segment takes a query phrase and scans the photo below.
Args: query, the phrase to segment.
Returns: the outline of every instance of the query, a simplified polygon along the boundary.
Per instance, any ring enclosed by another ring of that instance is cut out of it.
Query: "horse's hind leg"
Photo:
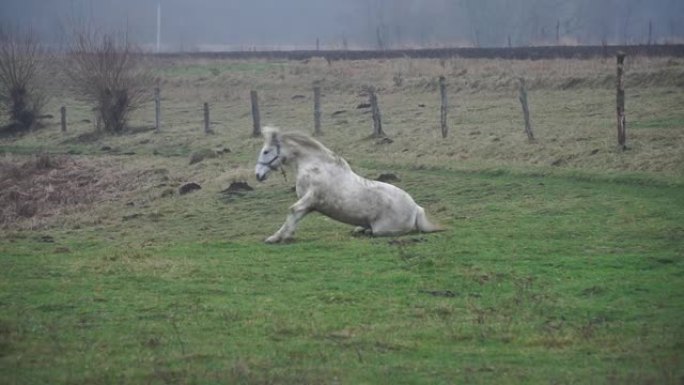
[[[313,200],[313,194],[310,189],[305,195],[290,207],[288,215],[284,223],[278,231],[264,241],[267,243],[277,243],[291,238],[296,228],[298,222],[309,212],[310,213]]]
[[[412,227],[405,223],[399,222],[394,218],[382,218],[378,220],[371,224],[371,230],[373,236],[395,236],[407,233],[411,231]]]
[[[368,227],[359,226],[354,228],[353,233],[355,235],[372,235],[372,229],[369,227]]]

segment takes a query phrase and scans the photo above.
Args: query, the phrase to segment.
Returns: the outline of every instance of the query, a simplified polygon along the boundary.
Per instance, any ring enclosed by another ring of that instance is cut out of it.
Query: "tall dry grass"
[[[250,123],[248,91],[255,88],[260,94],[263,122],[305,131],[312,131],[311,88],[315,81],[323,90],[323,127],[325,143],[353,159],[375,159],[429,165],[471,165],[569,168],[599,171],[635,171],[682,174],[684,145],[678,140],[684,120],[679,106],[684,100],[684,60],[676,58],[653,58],[635,57],[627,59],[626,74],[629,152],[618,152],[614,143],[615,63],[614,59],[517,61],[480,59],[409,59],[327,62],[321,58],[298,62],[255,60],[251,61],[194,59],[190,58],[162,63],[168,122],[175,126],[200,125],[192,116],[199,116],[200,100],[210,102],[217,124],[231,140],[239,140]],[[363,90],[370,84],[377,89],[387,133],[395,142],[381,147],[361,140],[370,134],[371,122],[367,110],[355,108],[368,99]],[[533,126],[539,141],[535,144],[524,143],[522,114],[517,95],[518,77],[525,77],[528,87]],[[449,113],[450,136],[445,140],[438,139],[439,107],[438,76],[447,78],[450,104]]]
[[[262,122],[309,133],[313,132],[313,82],[322,86],[322,142],[345,158],[362,174],[403,167],[446,170],[512,169],[533,172],[583,173],[608,178],[637,172],[641,177],[681,183],[684,177],[683,104],[684,60],[669,58],[628,58],[626,74],[628,135],[626,151],[618,150],[615,125],[615,64],[612,59],[519,61],[463,59],[429,60],[404,59],[336,62],[314,59],[306,62],[187,59],[158,59],[153,64],[162,87],[162,128],[158,134],[141,128],[128,135],[92,136],[91,109],[73,99],[60,100],[69,108],[69,130],[63,135],[57,125],[22,138],[0,139],[7,148],[34,149],[89,154],[78,158],[77,168],[86,168],[99,182],[88,183],[75,192],[92,192],[89,202],[111,202],[100,207],[101,216],[79,217],[76,212],[92,204],[69,206],[51,212],[73,214],[74,222],[121,218],[121,212],[129,210],[115,196],[131,197],[155,206],[158,198],[189,180],[203,185],[197,196],[211,200],[232,181],[252,182],[253,163],[262,140],[251,138],[250,89],[259,91]],[[376,87],[383,118],[383,128],[392,143],[368,140],[373,128],[369,110],[357,106],[369,100],[363,91],[369,84]],[[529,101],[536,142],[528,143],[517,93],[517,77],[525,77],[529,86]],[[439,128],[440,110],[438,76],[447,77],[449,137],[442,139]],[[150,105],[131,114],[131,126],[143,128],[154,126],[154,110]],[[190,165],[190,154],[220,147],[232,150],[220,156]],[[64,170],[53,170],[43,174],[33,174],[38,196],[51,182],[49,175],[59,176]],[[14,210],[11,215],[25,227],[50,225],[67,219],[21,219]],[[202,102],[210,103],[213,135],[203,134]],[[144,171],[161,168],[169,170],[173,180],[160,182],[161,176]],[[24,157],[4,158],[18,167],[28,160]],[[275,177],[270,183],[290,183]],[[134,153],[121,157],[106,154]]]

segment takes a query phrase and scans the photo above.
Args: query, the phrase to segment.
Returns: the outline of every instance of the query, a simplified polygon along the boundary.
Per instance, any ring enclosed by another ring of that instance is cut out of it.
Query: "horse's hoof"
[[[372,236],[372,229],[359,226],[360,227],[356,227],[352,232],[352,235],[355,236]]]
[[[278,243],[280,240],[280,238],[276,236],[271,236],[267,238],[266,238],[264,242],[269,244]]]

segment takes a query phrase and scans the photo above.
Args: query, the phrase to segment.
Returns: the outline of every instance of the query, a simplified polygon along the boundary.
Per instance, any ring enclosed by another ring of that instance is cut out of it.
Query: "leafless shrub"
[[[123,131],[129,114],[149,100],[154,79],[144,62],[144,57],[140,49],[128,40],[126,35],[120,36],[113,34],[102,34],[86,30],[82,30],[74,34],[68,54],[66,72],[72,83],[72,87],[78,96],[88,102],[93,103],[97,121],[103,124],[103,130],[112,133],[119,133]]]
[[[44,53],[36,36],[30,31],[23,31],[0,26],[0,104],[9,117],[10,121],[9,130],[22,131],[32,128],[37,121],[47,101],[47,96],[39,87],[39,76],[41,69],[41,60]]]
[[[392,79],[393,79],[394,84],[396,87],[400,87],[403,85],[404,81],[404,76],[402,72],[395,72]]]

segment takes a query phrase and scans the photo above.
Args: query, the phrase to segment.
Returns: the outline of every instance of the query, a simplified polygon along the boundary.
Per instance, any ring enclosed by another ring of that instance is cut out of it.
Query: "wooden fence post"
[[[440,122],[442,138],[446,138],[448,133],[447,120],[447,112],[448,108],[447,101],[446,84],[446,80],[444,76],[439,76],[439,84],[441,99],[440,118]]]
[[[377,97],[375,93],[375,89],[372,87],[368,89],[369,95],[369,100],[371,105],[371,109],[373,122],[373,132],[372,136],[377,138],[386,136],[382,128],[381,115],[380,110],[378,104]]]
[[[319,86],[314,86],[313,90],[314,94],[314,135],[322,135],[321,128],[321,112],[320,103],[321,91]]]
[[[535,140],[534,137],[531,124],[528,104],[527,95],[527,91],[524,78],[520,77],[519,80],[520,84],[519,91],[519,99],[521,103],[525,122],[525,132],[527,135],[529,141],[531,142]]]
[[[258,95],[256,90],[251,90],[250,93],[251,103],[253,122],[253,131],[252,136],[257,137],[261,135],[261,130],[260,115],[258,101]]]
[[[207,102],[205,102],[203,106],[204,114],[204,132],[207,134],[213,133],[212,132],[210,128],[210,121],[209,106]]]
[[[158,132],[160,131],[160,115],[161,111],[160,102],[161,104],[160,97],[160,89],[159,87],[155,87],[154,93],[155,101],[155,131]]]
[[[67,107],[63,106],[60,108],[61,120],[61,130],[62,132],[66,132],[67,130],[67,123],[66,112],[66,108]]]
[[[617,111],[617,134],[619,147],[624,150],[626,149],[626,126],[625,109],[624,72],[624,61],[626,54],[623,52],[617,52],[617,93],[616,97]]]

